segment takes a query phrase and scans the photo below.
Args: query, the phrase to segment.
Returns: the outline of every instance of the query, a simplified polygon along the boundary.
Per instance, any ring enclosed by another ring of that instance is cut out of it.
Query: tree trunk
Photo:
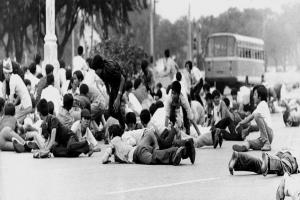
[[[23,48],[24,34],[22,30],[17,31],[17,29],[14,33],[14,42],[15,52],[16,60],[19,64],[20,63],[22,62],[23,54]]]

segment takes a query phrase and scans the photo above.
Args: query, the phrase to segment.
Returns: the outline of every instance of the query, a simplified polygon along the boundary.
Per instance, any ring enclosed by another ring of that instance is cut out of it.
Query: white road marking
[[[118,191],[110,192],[106,193],[106,195],[110,195],[117,194],[133,192],[140,191],[155,189],[159,188],[163,188],[175,186],[187,184],[196,183],[207,182],[217,180],[221,178],[219,177],[215,178],[199,179],[193,180],[180,182],[167,184],[151,186],[137,188],[133,188],[131,189]]]

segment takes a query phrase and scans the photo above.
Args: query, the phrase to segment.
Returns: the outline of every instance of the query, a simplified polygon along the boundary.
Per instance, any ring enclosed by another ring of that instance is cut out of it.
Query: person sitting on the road
[[[283,102],[282,104],[286,109],[283,113],[283,120],[286,126],[291,127],[296,127],[300,125],[300,100],[298,99],[294,100],[291,100],[288,104],[287,102]]]
[[[137,121],[136,116],[134,112],[128,112],[125,117],[125,121],[126,125],[125,131],[128,131],[135,130],[143,128],[143,126],[139,123],[137,123]]]
[[[109,128],[109,132],[111,139],[110,147],[106,151],[102,159],[102,163],[105,164],[109,162],[109,158],[114,154],[115,161],[123,163],[151,164],[162,164],[179,165],[182,158],[195,157],[195,155],[192,155],[192,149],[195,148],[190,145],[187,147],[183,146],[179,147],[171,147],[163,150],[159,150],[159,146],[155,136],[152,129],[146,129],[143,136],[141,140],[137,146],[133,147],[121,139],[123,138],[119,137],[123,134],[123,131],[119,125],[113,125]]]
[[[73,116],[71,115],[70,110],[72,109],[74,100],[72,95],[70,94],[65,94],[63,98],[63,105],[60,109],[57,115],[56,115],[58,119],[63,126],[65,126],[69,129],[71,128],[74,122],[75,121]]]
[[[241,145],[233,145],[233,150],[240,152],[244,152],[249,150],[249,149],[266,151],[270,151],[271,149],[271,145],[273,138],[273,131],[271,127],[271,116],[267,103],[267,91],[264,85],[259,85],[253,88],[253,90],[254,96],[253,94],[254,102],[257,106],[253,113],[244,119],[236,125],[236,131],[241,126],[248,123],[254,119],[256,119],[255,120],[260,132],[260,137],[256,139],[252,140],[248,140],[245,144]]]
[[[281,176],[286,172],[290,174],[298,173],[298,164],[295,157],[288,151],[280,151],[275,154],[276,155],[271,155],[264,152],[262,154],[262,159],[257,158],[251,155],[246,153],[238,152],[234,151],[228,166],[231,174],[232,176],[234,171],[247,171],[254,172],[258,174],[261,174],[265,176],[268,174],[276,174],[280,176]]]
[[[43,122],[41,126],[42,128],[42,133],[43,137],[47,140],[45,148],[38,152],[34,156],[35,158],[44,157],[44,155],[50,155],[50,151],[55,157],[78,157],[82,153],[86,154],[89,156],[91,156],[93,152],[93,147],[88,140],[83,141],[79,141],[79,140],[75,133],[71,130],[62,125],[58,119],[54,116],[49,114],[48,111],[47,101],[45,99],[41,99],[37,106],[37,110]]]

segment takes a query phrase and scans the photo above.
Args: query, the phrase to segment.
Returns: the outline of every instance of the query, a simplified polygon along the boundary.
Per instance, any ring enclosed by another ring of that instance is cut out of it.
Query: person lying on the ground
[[[215,149],[219,144],[219,147],[221,147],[223,142],[223,137],[220,135],[222,134],[221,129],[209,127],[203,127],[199,125],[198,126],[199,130],[201,131],[201,135],[199,136],[193,132],[195,132],[196,131],[191,128],[191,137],[193,138],[194,144],[196,148],[200,148],[206,146],[213,146]],[[190,138],[187,136],[181,132],[181,136],[184,138]]]
[[[258,158],[246,153],[238,152],[234,151],[228,165],[229,170],[231,175],[233,175],[234,171],[247,171],[254,172],[258,174],[262,174],[264,177],[268,174],[278,174],[276,175],[281,176],[286,172],[290,174],[294,174],[299,172],[297,160],[291,152],[287,151],[280,151],[273,155],[263,152],[262,155],[262,159]]]
[[[292,176],[291,176],[287,173],[285,173],[277,189],[276,194],[276,200],[284,200],[286,196],[287,197],[291,197],[292,200],[300,200],[300,174]]]
[[[88,140],[92,144],[94,148],[93,151],[96,152],[100,152],[101,150],[96,139],[95,138],[90,129],[91,121],[91,115],[89,110],[85,109],[84,109],[82,110],[81,111],[81,120],[78,120],[74,122],[71,128],[71,129],[77,136],[79,140],[79,141],[83,141]]]
[[[137,146],[133,147],[122,140],[121,136],[123,133],[123,129],[118,125],[113,125],[109,128],[109,132],[111,139],[110,145],[107,149],[102,159],[102,163],[104,164],[108,163],[111,156],[114,155],[115,160],[116,162],[125,163],[148,164],[160,164],[179,165],[181,160],[190,157],[191,161],[194,161],[195,155],[194,147],[190,144],[186,146],[176,147],[171,147],[166,149],[160,150],[155,136],[151,131],[151,129],[148,129],[150,132],[145,133],[140,142]]]
[[[253,113],[247,117],[237,124],[236,129],[237,130],[242,126],[250,122],[254,119],[259,129],[260,133],[260,137],[256,139],[252,140],[248,140],[248,141],[241,145],[236,145],[238,144],[233,145],[233,150],[240,152],[244,152],[249,150],[249,149],[266,151],[270,151],[271,149],[271,144],[273,140],[273,131],[271,127],[271,116],[267,103],[267,91],[264,85],[258,85],[253,88],[254,93],[253,98],[254,98],[254,102],[257,106]]]
[[[288,102],[283,101],[282,104],[286,109],[283,113],[283,120],[286,126],[291,127],[295,127],[300,125],[300,100],[298,99],[294,99],[296,100],[290,100],[292,101]]]
[[[177,123],[180,127],[184,126],[186,134],[190,135],[190,123],[193,125],[199,135],[201,134],[193,118],[190,106],[188,101],[181,92],[181,86],[179,82],[175,80],[172,84],[172,92],[170,97],[166,100],[165,105],[166,114],[165,119],[165,126],[168,127],[169,122],[172,122],[173,124]],[[182,109],[182,115],[181,112],[181,107]]]
[[[93,146],[89,140],[79,141],[79,140],[75,133],[71,130],[62,125],[56,117],[49,114],[48,112],[47,101],[42,98],[38,104],[37,109],[41,119],[43,120],[42,127],[42,133],[43,137],[47,140],[45,148],[38,152],[44,154],[45,152],[48,154],[52,153],[56,157],[78,157],[82,153],[86,154],[89,156],[91,156],[93,152]],[[34,155],[35,158],[40,156]]]

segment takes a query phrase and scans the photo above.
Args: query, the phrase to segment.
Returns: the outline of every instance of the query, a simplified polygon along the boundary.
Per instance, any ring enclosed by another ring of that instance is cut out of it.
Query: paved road
[[[232,151],[231,147],[234,142],[225,142],[221,149],[215,149],[209,148],[197,149],[197,156],[195,165],[191,165],[188,160],[183,161],[180,166],[156,166],[116,164],[103,165],[99,163],[103,152],[94,154],[91,158],[85,157],[65,159],[66,158],[55,158],[40,160],[32,158],[32,154],[18,154],[10,152],[2,152],[0,156],[0,200],[12,200],[16,199],[29,200],[46,200],[73,199],[71,200],[96,199],[114,199],[118,200],[123,199],[171,199],[212,199],[216,200],[223,199],[241,199],[245,200],[262,199],[275,199],[275,192],[281,178],[274,175],[270,175],[265,177],[251,173],[240,172],[231,177],[227,167]],[[280,114],[272,115],[275,132],[275,137],[273,145],[273,151],[279,150],[283,147],[288,147],[292,148],[300,153],[300,137],[299,128],[287,128],[283,125]],[[261,152],[250,152],[260,157]],[[258,133],[254,133],[249,137],[256,137]]]

